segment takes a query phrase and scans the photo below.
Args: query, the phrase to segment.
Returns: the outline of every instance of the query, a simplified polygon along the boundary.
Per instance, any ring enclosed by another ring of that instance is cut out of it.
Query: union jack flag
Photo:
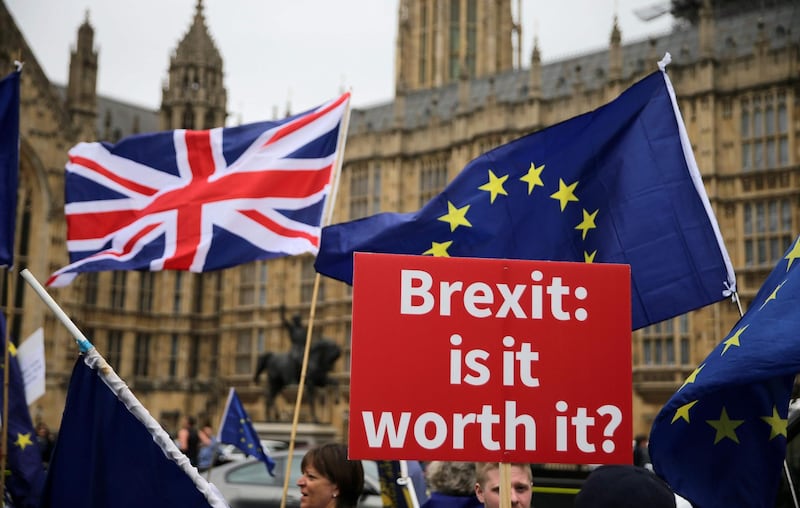
[[[318,252],[322,216],[333,178],[338,149],[340,128],[350,97],[348,93],[313,110],[278,121],[199,131],[178,130],[131,136],[114,145],[106,143],[80,143],[71,149],[66,167],[65,210],[70,264],[52,274],[46,285],[57,287],[68,285],[80,272],[112,270],[186,270],[197,272],[216,270],[256,260]]]

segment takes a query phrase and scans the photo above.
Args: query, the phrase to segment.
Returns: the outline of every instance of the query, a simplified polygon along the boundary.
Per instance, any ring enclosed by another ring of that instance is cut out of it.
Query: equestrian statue
[[[286,318],[286,308],[282,305],[280,310],[282,324],[289,334],[291,346],[289,351],[280,353],[266,352],[259,356],[253,381],[258,382],[262,372],[267,371],[266,399],[265,404],[267,420],[279,420],[278,410],[274,402],[277,397],[287,386],[299,384],[305,347],[305,343],[308,329],[303,325],[299,314],[294,315],[291,321]],[[313,341],[310,347],[306,374],[304,399],[308,403],[311,418],[314,423],[318,423],[315,408],[317,390],[334,383],[329,374],[341,353],[341,347],[330,339],[321,338]]]

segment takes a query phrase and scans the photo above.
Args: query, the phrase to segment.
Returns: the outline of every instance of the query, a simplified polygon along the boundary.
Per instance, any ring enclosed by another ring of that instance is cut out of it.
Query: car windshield
[[[231,469],[226,476],[227,483],[266,485],[275,485],[282,486],[284,482],[287,456],[272,457],[276,465],[274,469],[275,476],[269,475],[265,464],[260,461],[256,461],[244,463],[240,466]],[[302,454],[295,454],[292,463],[292,473],[290,477],[290,486],[294,486],[301,475],[300,465],[302,458]]]
[[[379,478],[379,474],[378,465],[376,461],[370,460],[363,460],[362,463],[364,471],[365,478],[373,479],[377,482]]]
[[[260,461],[247,462],[237,467],[232,468],[226,475],[226,482],[232,484],[269,485],[283,486],[285,477],[284,473],[286,469],[287,455],[278,455],[272,457],[276,465],[274,469],[275,476],[270,476],[264,463]],[[288,485],[293,488],[302,474],[301,465],[304,451],[294,452],[292,463],[292,470]],[[378,471],[377,462],[365,460],[363,464],[365,472],[365,477],[378,481]]]

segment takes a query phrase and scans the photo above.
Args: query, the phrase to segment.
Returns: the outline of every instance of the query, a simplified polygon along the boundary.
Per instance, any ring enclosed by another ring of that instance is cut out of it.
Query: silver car
[[[211,469],[208,478],[219,490],[231,508],[276,508],[280,507],[283,490],[288,451],[281,451],[269,454],[276,464],[274,470],[275,476],[270,476],[264,463],[256,459],[250,458],[221,465]],[[382,508],[378,467],[375,461],[364,460],[365,481],[364,492],[357,506],[365,508]],[[290,476],[286,502],[286,507],[295,508],[300,506],[300,489],[295,485],[301,474],[300,465],[306,450],[295,449],[292,460],[292,471]]]

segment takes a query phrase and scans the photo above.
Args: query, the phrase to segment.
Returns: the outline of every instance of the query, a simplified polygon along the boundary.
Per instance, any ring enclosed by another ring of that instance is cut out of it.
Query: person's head
[[[306,453],[301,462],[302,476],[298,479],[297,484],[301,490],[301,508],[324,508],[328,507],[345,508],[355,507],[363,491],[364,485],[364,473],[362,464],[360,460],[348,460],[346,445],[335,443],[329,443],[311,449]]]
[[[648,438],[647,436],[643,434],[638,434],[640,435],[635,436],[635,442],[636,446],[647,446],[648,442]]]
[[[431,491],[453,496],[469,496],[474,493],[476,480],[476,473],[474,463],[468,462],[432,461],[427,466],[425,474],[428,486]]]
[[[645,506],[649,508],[678,508],[691,506],[686,500],[676,495],[662,479],[647,469],[631,465],[605,465],[597,468],[586,479],[574,501],[574,508],[637,508]]]
[[[36,427],[36,431],[39,436],[43,436],[46,437],[50,435],[50,432],[48,426],[43,422],[39,422]]]
[[[187,427],[194,427],[196,423],[196,419],[192,416],[185,416],[184,419],[184,426]]]
[[[479,500],[487,508],[500,508],[500,475],[498,463],[484,462],[475,463],[476,482],[475,487],[475,493]],[[510,465],[510,491],[509,495],[512,508],[530,508],[532,501],[532,471],[529,464],[514,463]]]

